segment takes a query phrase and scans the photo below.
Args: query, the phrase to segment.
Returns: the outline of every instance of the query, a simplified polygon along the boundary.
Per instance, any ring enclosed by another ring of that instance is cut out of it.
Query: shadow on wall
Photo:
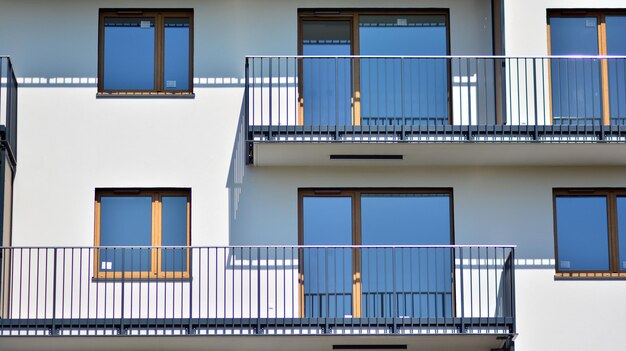
[[[229,238],[228,245],[297,245],[297,213],[294,202],[297,197],[297,185],[288,183],[294,180],[289,173],[282,179],[277,179],[278,175],[273,170],[260,168],[246,164],[248,153],[248,144],[246,140],[246,128],[245,103],[243,101],[234,143],[226,186],[228,190],[229,202]]]
[[[245,125],[246,121],[245,106],[245,98],[242,102],[238,124],[236,131],[227,181],[228,194],[229,198],[229,245],[245,245],[245,240],[236,229],[238,221],[240,221],[239,211],[240,202],[244,187],[244,183],[246,172],[246,163],[248,152],[247,148],[248,144],[246,140],[246,130]]]

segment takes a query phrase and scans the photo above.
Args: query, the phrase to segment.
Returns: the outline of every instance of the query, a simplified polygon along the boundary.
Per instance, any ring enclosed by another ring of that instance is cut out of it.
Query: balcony
[[[507,57],[501,56],[429,56],[411,57],[389,56],[274,56],[276,57],[246,57],[245,123],[248,146],[248,162],[257,165],[306,165],[357,164],[361,161],[416,165],[517,165],[585,165],[589,164],[626,165],[622,144],[626,141],[626,57],[598,56]]]
[[[45,343],[48,351],[55,341],[78,336],[111,336],[95,342],[90,349],[102,341],[104,349],[119,341],[114,336],[205,336],[213,341],[199,344],[200,349],[218,349],[232,342],[233,335],[245,340],[251,338],[259,349],[318,349],[324,345],[351,344],[390,343],[441,351],[460,344],[471,350],[490,350],[509,346],[515,335],[515,307],[514,248],[510,246],[242,246],[234,247],[35,247],[3,248],[0,281],[0,335],[17,337],[0,337],[0,345],[30,345],[42,336],[50,336]]]

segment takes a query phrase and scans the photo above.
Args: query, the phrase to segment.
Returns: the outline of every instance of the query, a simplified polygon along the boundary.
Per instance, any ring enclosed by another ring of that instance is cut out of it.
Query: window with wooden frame
[[[178,10],[174,9],[158,10],[127,9],[111,10],[100,10],[99,27],[98,90],[100,95],[113,94],[148,94],[191,94],[193,81],[193,10]]]
[[[299,100],[298,121],[300,125],[411,125],[441,125],[450,123],[451,113],[449,61],[445,59],[379,59],[374,56],[442,56],[449,55],[449,9],[406,10],[369,10],[306,9],[298,12],[298,54],[308,56],[331,56],[323,58],[304,57],[299,63]],[[355,58],[333,58],[348,55],[371,56]]]
[[[554,221],[555,243],[556,271],[558,276],[567,277],[626,277],[626,189],[554,189]]]
[[[549,10],[548,15],[548,53],[553,56],[614,56],[602,58],[551,58],[550,63],[550,76],[551,88],[550,93],[552,122],[556,125],[601,125],[622,124],[626,123],[626,60],[617,56],[626,55],[626,40],[623,34],[626,30],[626,10]]]
[[[189,189],[97,189],[95,200],[95,237],[94,270],[96,278],[189,278],[189,249],[185,247],[190,245],[190,205],[191,195]]]
[[[408,250],[370,247],[374,245],[449,245],[453,243],[452,189],[300,189],[299,194],[299,244],[314,247],[301,249],[299,261],[301,316],[306,317],[413,317],[444,317],[453,315],[453,252],[445,248],[430,248],[428,252],[415,249]],[[371,245],[365,248],[354,248],[349,245]],[[329,245],[337,245],[346,247],[323,249]]]

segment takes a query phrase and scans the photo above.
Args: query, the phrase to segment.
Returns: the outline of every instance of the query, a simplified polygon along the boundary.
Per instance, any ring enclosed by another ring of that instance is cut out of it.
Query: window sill
[[[96,98],[169,98],[195,99],[195,94],[191,92],[99,92],[96,94]]]
[[[594,273],[584,272],[576,273],[556,273],[554,277],[555,280],[626,280],[626,273],[614,273],[600,272]]]

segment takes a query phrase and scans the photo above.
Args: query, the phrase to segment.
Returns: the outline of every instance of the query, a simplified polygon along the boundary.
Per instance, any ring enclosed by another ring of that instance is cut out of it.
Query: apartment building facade
[[[619,350],[625,322],[626,224],[626,129],[621,111],[626,111],[626,2],[606,0],[446,0],[282,1],[278,0],[78,1],[5,0],[0,5],[1,85],[2,256],[0,270],[0,348],[8,350],[151,349],[269,350],[394,349],[425,350]]]

